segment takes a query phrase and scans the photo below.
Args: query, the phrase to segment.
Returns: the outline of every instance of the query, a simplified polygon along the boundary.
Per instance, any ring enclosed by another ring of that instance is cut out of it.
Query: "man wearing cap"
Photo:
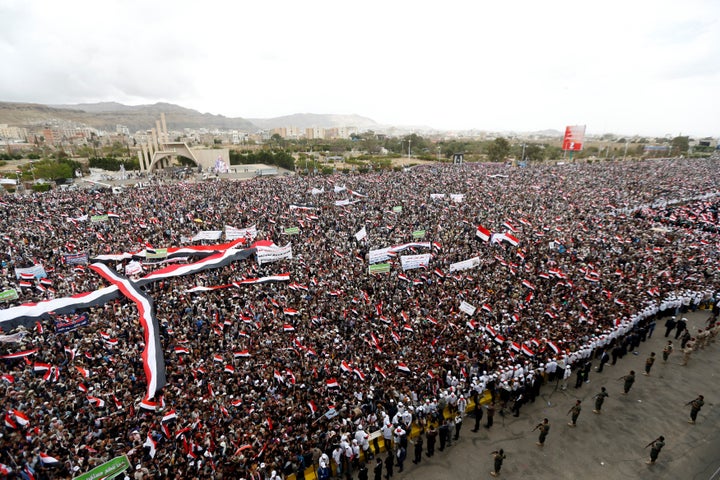
[[[674,315],[665,322],[666,332],[664,336],[667,338],[670,334],[672,330],[676,327],[676,318]]]
[[[459,434],[462,426],[463,418],[463,413],[459,411],[455,417],[454,422],[455,427],[455,431],[453,439],[454,441],[458,441],[459,437]]]
[[[683,317],[677,322],[676,329],[675,339],[678,339],[679,337],[682,333],[687,327],[687,318]]]

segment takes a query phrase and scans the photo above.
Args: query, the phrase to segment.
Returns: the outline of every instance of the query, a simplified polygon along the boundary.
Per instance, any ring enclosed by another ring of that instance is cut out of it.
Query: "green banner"
[[[295,235],[299,234],[299,227],[288,227],[290,228],[285,228],[284,233],[284,234],[289,235]]]
[[[18,294],[16,290],[14,289],[8,289],[1,292],[0,293],[0,301],[8,301],[18,299]]]
[[[149,259],[159,259],[166,258],[167,256],[167,248],[163,248],[159,249],[155,249],[154,253],[148,252],[150,251],[146,251],[146,258]]]
[[[424,230],[417,230],[412,232],[412,236],[414,239],[423,238],[425,237],[426,231]]]
[[[369,265],[369,270],[368,270],[370,274],[385,273],[391,272],[390,271],[391,267],[389,263],[379,263],[375,264]]]
[[[105,215],[94,215],[90,217],[90,221],[93,222],[104,222],[108,221],[109,217],[107,214],[103,214]]]
[[[402,206],[394,206],[392,209],[392,211],[397,213],[402,212]]]
[[[131,466],[127,456],[123,455],[115,458],[95,468],[88,472],[76,477],[75,480],[96,480],[108,478],[111,478],[126,470]]]

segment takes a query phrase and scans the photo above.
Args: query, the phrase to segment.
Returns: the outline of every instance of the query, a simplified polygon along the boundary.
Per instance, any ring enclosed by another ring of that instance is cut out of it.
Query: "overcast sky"
[[[494,1],[282,1],[150,1],[0,0],[0,100],[55,104],[113,101],[134,105],[166,101],[213,114],[249,118],[265,118],[298,113],[360,114],[383,124],[431,126],[439,129],[538,130],[586,123],[588,134],[614,133],[631,134],[720,136],[720,1],[716,0]]]

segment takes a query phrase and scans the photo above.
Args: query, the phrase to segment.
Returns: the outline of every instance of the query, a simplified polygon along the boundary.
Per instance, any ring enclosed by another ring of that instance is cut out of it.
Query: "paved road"
[[[567,391],[555,390],[549,386],[543,387],[542,399],[523,407],[519,418],[496,416],[496,423],[489,432],[485,429],[473,434],[471,421],[465,421],[459,442],[444,452],[437,452],[431,460],[424,456],[421,466],[413,465],[410,445],[406,470],[399,474],[396,470],[394,479],[430,480],[491,478],[492,462],[491,451],[502,447],[508,455],[499,478],[518,479],[671,479],[716,480],[720,477],[720,411],[716,406],[720,399],[720,341],[693,353],[688,366],[680,366],[682,355],[679,351],[679,340],[667,364],[662,361],[662,349],[665,343],[663,322],[659,322],[653,337],[640,346],[638,355],[627,355],[614,366],[606,366],[602,373],[591,372],[589,382],[577,390],[570,386]],[[536,447],[537,432],[531,433],[532,428],[544,417],[550,418],[551,429],[544,447]],[[662,434],[666,444],[655,465],[646,465],[650,450],[643,447]],[[705,403],[695,425],[688,424],[690,407],[683,406],[700,394],[704,395]],[[610,396],[605,402],[602,415],[592,414],[593,396],[605,385]],[[702,311],[686,315],[691,333],[703,328],[709,312]],[[575,429],[567,425],[569,418],[566,414],[577,398],[582,400],[583,408]],[[622,395],[622,382],[617,379],[632,370],[636,371],[637,379],[628,396]],[[649,377],[643,375],[645,360],[651,351],[655,351],[658,357]]]

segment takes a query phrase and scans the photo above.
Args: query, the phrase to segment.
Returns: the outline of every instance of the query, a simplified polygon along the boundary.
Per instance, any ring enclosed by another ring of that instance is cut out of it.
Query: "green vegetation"
[[[277,166],[291,171],[295,171],[295,161],[293,156],[287,152],[282,150],[274,151],[269,150],[251,151],[244,151],[230,150],[230,165],[264,164]]]
[[[102,157],[93,157],[89,159],[89,167],[94,168],[99,168],[111,171],[120,171],[120,166],[124,164],[125,168],[127,171],[140,169],[138,158],[124,158]]]

